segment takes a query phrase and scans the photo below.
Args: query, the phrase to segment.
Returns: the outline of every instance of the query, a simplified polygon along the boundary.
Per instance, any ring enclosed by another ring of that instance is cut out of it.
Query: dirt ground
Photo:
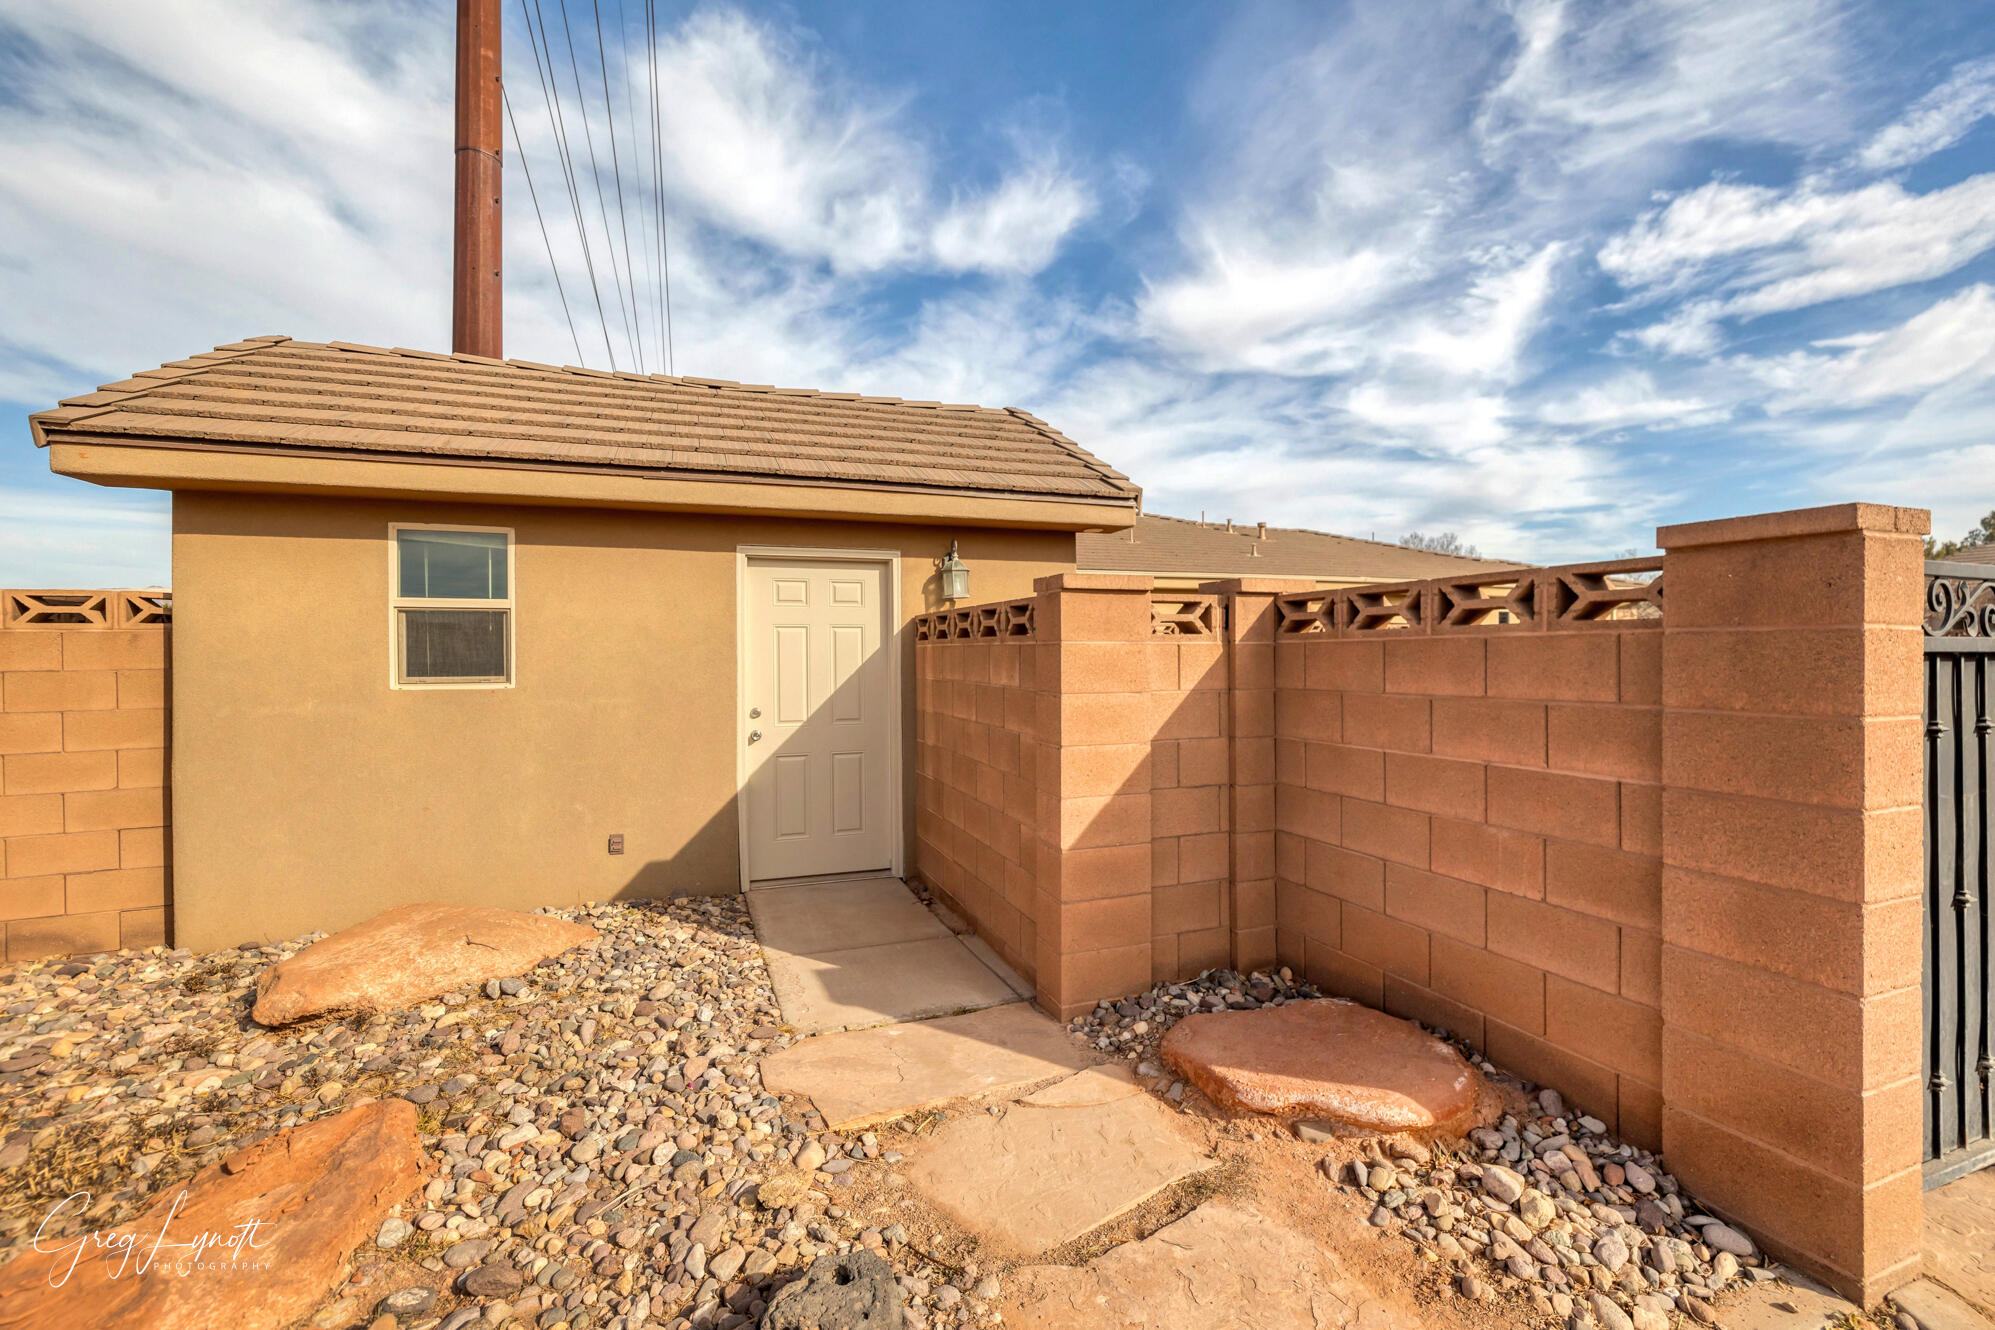
[[[1083,1238],[1027,1259],[996,1248],[936,1211],[894,1166],[853,1170],[853,1185],[837,1188],[834,1200],[860,1221],[883,1229],[898,1223],[907,1231],[909,1245],[962,1287],[993,1274],[1009,1290],[1009,1275],[1024,1266],[1082,1266],[1123,1243],[1143,1240],[1213,1198],[1234,1198],[1301,1235],[1331,1255],[1346,1280],[1376,1300],[1365,1321],[1413,1330],[1544,1330],[1562,1323],[1538,1308],[1520,1285],[1504,1289],[1486,1268],[1476,1268],[1489,1295],[1474,1302],[1457,1291],[1462,1268],[1367,1222],[1370,1204],[1361,1194],[1327,1179],[1320,1165],[1327,1156],[1337,1167],[1363,1153],[1365,1138],[1307,1144],[1272,1117],[1225,1111],[1188,1086],[1173,1122],[1192,1144],[1220,1163],[1218,1167],[1175,1184]],[[1717,1304],[1722,1325],[1771,1330],[1890,1330],[1885,1316],[1865,1316],[1841,1300],[1792,1288],[1783,1279],[1729,1292]],[[912,1157],[923,1148],[923,1137],[949,1118],[1006,1104],[1023,1091],[953,1102],[876,1128],[880,1150]],[[1483,1121],[1525,1108],[1516,1087],[1492,1086]],[[1006,1326],[1032,1330],[1010,1297],[1000,1297]],[[1428,1144],[1444,1151],[1452,1142],[1438,1139]]]

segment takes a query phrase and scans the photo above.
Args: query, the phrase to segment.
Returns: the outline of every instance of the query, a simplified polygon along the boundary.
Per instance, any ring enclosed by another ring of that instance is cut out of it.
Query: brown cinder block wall
[[[169,810],[165,780],[167,739],[165,602],[157,593],[122,591],[62,592],[0,591],[0,921],[7,963],[166,943],[170,930]]]
[[[1457,1033],[1518,1074],[1558,1087],[1632,1141],[1661,1145],[1660,882],[1661,620],[1629,617],[1546,627],[1289,635],[1278,643],[1276,940],[1279,959],[1329,991]]]
[[[1060,1016],[1208,967],[1288,965],[1330,991],[1447,1030],[1664,1156],[1705,1202],[1751,1230],[1768,1249],[1870,1304],[1916,1271],[1920,1221],[1921,563],[1926,514],[1862,504],[1664,529],[1664,557],[1327,592],[1307,584],[1237,581],[1166,593],[1140,578],[1042,578],[1023,639],[997,640],[997,606],[925,616],[918,626],[923,832],[917,867],[1000,949],[1024,946],[1043,1007]],[[1012,731],[1037,752],[1031,814],[1004,764]]]
[[[953,650],[933,656],[917,678],[915,872],[983,936],[1006,963],[1030,980],[1036,974],[1038,707],[1035,673],[1038,657],[1033,643],[1016,637],[964,641]]]

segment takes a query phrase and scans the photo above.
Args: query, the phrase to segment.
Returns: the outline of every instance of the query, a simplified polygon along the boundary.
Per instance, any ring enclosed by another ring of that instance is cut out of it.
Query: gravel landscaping
[[[508,1324],[554,1328],[733,1327],[753,1324],[776,1289],[823,1255],[869,1245],[889,1257],[910,1300],[908,1326],[955,1325],[986,1319],[990,1280],[959,1289],[895,1239],[901,1234],[859,1229],[835,1201],[843,1176],[878,1144],[830,1134],[807,1105],[789,1106],[760,1087],[759,1053],[789,1043],[741,899],[726,896],[560,911],[601,931],[600,940],[557,957],[527,975],[389,1013],[266,1030],[248,1020],[256,974],[316,938],[200,955],[155,949],[0,971],[0,1262],[18,1255],[62,1198],[88,1192],[45,1230],[53,1239],[123,1223],[158,1193],[249,1142],[371,1099],[399,1096],[415,1104],[434,1179],[386,1223],[312,1323],[332,1327],[396,1323],[410,1330]]]
[[[1451,1274],[1457,1293],[1474,1301],[1491,1302],[1497,1289],[1526,1295],[1537,1310],[1578,1330],[1663,1330],[1677,1317],[1715,1326],[1714,1297],[1738,1280],[1771,1278],[1776,1272],[1745,1235],[1700,1210],[1653,1154],[1612,1138],[1603,1122],[1567,1108],[1556,1090],[1523,1083],[1460,1044],[1457,1049],[1503,1094],[1510,1112],[1458,1143],[1428,1143],[1398,1136],[1350,1142],[1326,1124],[1296,1123],[1300,1140],[1328,1147],[1318,1165],[1328,1183],[1357,1192],[1371,1206],[1371,1226],[1404,1237]],[[1100,1052],[1135,1061],[1137,1074],[1165,1097],[1180,1101],[1187,1090],[1154,1055],[1158,1043],[1177,1021],[1197,1012],[1252,1009],[1320,996],[1285,968],[1272,975],[1217,970],[1097,1007],[1068,1026]]]
[[[312,1324],[456,1330],[476,1324],[615,1329],[724,1330],[756,1323],[773,1294],[821,1256],[869,1250],[885,1258],[905,1295],[907,1327],[994,1325],[997,1273],[928,1255],[897,1222],[867,1225],[839,1202],[864,1163],[901,1161],[873,1132],[834,1135],[805,1101],[784,1101],[761,1088],[759,1056],[790,1043],[740,897],[597,906],[563,913],[602,934],[525,975],[392,1012],[266,1030],[248,1019],[257,974],[315,939],[197,955],[161,949],[23,966],[0,976],[0,1262],[17,1255],[63,1198],[87,1192],[45,1229],[55,1239],[124,1222],[163,1190],[252,1141],[373,1099],[397,1096],[415,1105],[432,1179],[356,1254],[352,1279],[331,1294]],[[1679,1316],[1712,1323],[1711,1300],[1732,1281],[1773,1274],[1747,1238],[1700,1211],[1652,1156],[1465,1050],[1511,1110],[1461,1143],[1355,1139],[1296,1123],[1298,1163],[1369,1206],[1373,1227],[1415,1244],[1472,1303],[1518,1298],[1574,1327],[1655,1330]],[[1124,1060],[1166,1102],[1194,1107],[1155,1051],[1170,1026],[1194,1012],[1275,1006],[1320,995],[1285,970],[1269,975],[1214,971],[1095,1008],[1068,1029],[1096,1051]]]

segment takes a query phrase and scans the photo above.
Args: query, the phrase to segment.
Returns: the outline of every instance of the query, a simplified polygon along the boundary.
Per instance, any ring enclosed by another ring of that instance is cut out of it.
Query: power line
[[[577,354],[578,363],[582,362],[582,351],[554,257],[547,228],[537,200],[537,192],[533,183],[523,144],[510,102],[509,93],[501,81],[502,97],[515,142],[517,156],[528,187],[530,197],[556,284],[559,297]]]
[[[625,297],[622,274],[618,268],[613,238],[607,214],[607,204],[600,177],[599,163],[594,151],[586,98],[582,88],[572,34],[572,22],[566,8],[566,0],[559,0],[564,26],[564,35],[571,61],[571,70],[577,91],[578,105],[585,132],[585,143],[590,157],[591,171],[599,201],[599,213],[604,224],[609,259],[627,339],[630,325],[628,303]]]
[[[599,0],[592,0],[604,95],[605,110],[612,150],[613,171],[624,245],[624,267],[629,276],[633,320],[632,325],[635,332],[637,358],[640,372],[644,372],[644,358],[641,310],[638,305],[636,275],[632,264],[628,232],[628,217],[621,181],[620,156],[614,124],[613,100],[608,77]]]
[[[651,243],[650,215],[647,211],[643,188],[644,181],[639,139],[633,129],[633,152],[634,176],[639,204],[639,241],[645,257],[647,283],[644,289],[647,295],[655,293],[658,281],[654,249]],[[622,54],[620,69],[626,94],[627,124],[635,126],[640,123],[636,110],[634,82],[630,75],[630,39],[627,12],[624,0],[617,0],[617,22]],[[663,341],[660,337],[654,344],[654,360],[663,355]],[[641,300],[637,302],[641,326],[644,322]],[[653,299],[654,311],[658,302]]]
[[[657,57],[657,38],[655,0],[646,0],[647,46],[651,100],[651,121],[653,160],[653,181],[658,232],[662,294],[662,332],[667,358],[667,374],[676,375],[671,309],[671,295],[669,271],[669,251],[663,177],[663,155],[661,125],[661,101]]]
[[[534,31],[534,15],[527,12],[527,0],[520,1],[543,90],[544,101],[576,223],[591,288],[597,308],[607,356],[614,371],[616,364],[590,244],[582,214],[582,207],[558,92],[558,80],[554,80],[551,42],[547,35],[544,14],[540,14],[540,0],[534,0],[534,13],[540,15],[540,32],[536,41]],[[545,48],[546,64],[542,69],[542,49]]]

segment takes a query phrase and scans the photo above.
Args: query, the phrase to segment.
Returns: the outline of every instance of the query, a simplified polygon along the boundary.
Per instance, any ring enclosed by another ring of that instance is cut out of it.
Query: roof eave
[[[759,476],[622,471],[586,467],[504,465],[473,459],[409,457],[377,458],[139,441],[126,437],[107,439],[56,427],[42,431],[53,471],[111,487],[410,498],[417,501],[488,502],[537,506],[588,506],[805,517],[823,520],[942,522],[1079,531],[1127,529],[1137,518],[1134,497],[1070,496],[785,480]]]

